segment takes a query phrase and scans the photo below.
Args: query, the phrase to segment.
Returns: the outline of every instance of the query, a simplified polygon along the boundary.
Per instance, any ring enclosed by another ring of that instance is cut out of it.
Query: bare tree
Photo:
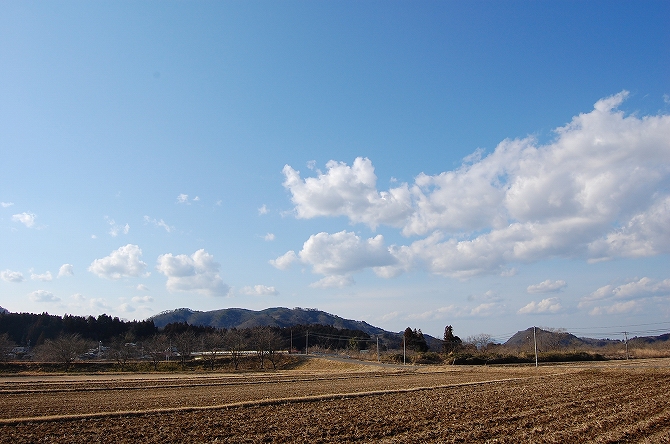
[[[169,339],[164,335],[156,335],[144,342],[144,353],[149,356],[153,365],[155,371],[157,371],[158,363],[166,359],[169,354],[171,354]]]
[[[202,355],[205,361],[212,371],[214,370],[217,359],[224,347],[224,338],[220,331],[209,333],[202,336]]]
[[[54,361],[64,364],[68,369],[73,361],[86,352],[91,345],[89,341],[83,339],[77,334],[71,334],[67,335],[63,334],[53,340],[47,339],[42,345],[37,348],[36,353],[39,358],[46,361]]]
[[[253,330],[251,340],[252,345],[258,359],[259,363],[259,367],[261,370],[265,369],[264,365],[266,356],[268,349],[268,344],[269,336],[268,334],[269,328],[265,327],[260,327]]]
[[[281,352],[282,339],[280,335],[275,331],[268,328],[266,333],[267,347],[267,358],[271,363],[273,367],[273,370],[276,370],[277,364],[281,362],[283,355]]]
[[[190,360],[191,355],[195,346],[197,339],[195,333],[192,331],[188,330],[183,332],[176,335],[173,339],[173,343],[177,350],[182,368],[185,368],[187,360]]]
[[[466,339],[465,343],[471,345],[478,350],[482,351],[487,349],[492,342],[491,338],[492,339],[491,335],[482,333],[476,335],[470,336]]]
[[[242,333],[236,329],[230,329],[225,333],[224,338],[224,343],[225,347],[230,353],[231,359],[235,370],[237,370],[239,366],[240,361],[242,352],[246,346],[246,340]]]
[[[111,342],[110,349],[110,353],[113,358],[120,365],[122,370],[124,369],[128,361],[137,358],[138,353],[136,344],[130,338],[122,337],[117,337]]]

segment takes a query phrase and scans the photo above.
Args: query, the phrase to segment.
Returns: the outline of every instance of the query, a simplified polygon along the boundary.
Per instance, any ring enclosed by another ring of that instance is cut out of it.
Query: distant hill
[[[304,325],[315,324],[328,325],[342,329],[360,330],[372,335],[387,333],[382,329],[371,325],[363,321],[350,320],[319,310],[298,308],[290,309],[282,307],[278,307],[257,311],[239,308],[232,308],[209,311],[196,311],[186,308],[182,308],[163,312],[150,318],[159,329],[170,323],[177,322],[186,322],[193,325],[211,326],[218,328],[251,328],[260,326],[289,327],[295,325]]]
[[[603,339],[581,338],[564,331],[553,331],[536,328],[535,334],[537,339],[538,347],[542,350],[557,348],[588,346],[593,347],[602,347],[607,345],[621,343],[619,340]],[[533,345],[533,327],[518,332],[503,344],[513,348],[520,348]]]
[[[8,312],[10,311],[2,307],[0,307],[0,314],[6,313],[10,313]]]
[[[275,307],[259,311],[237,308],[232,308],[209,311],[197,311],[185,308],[162,312],[150,318],[158,328],[162,328],[169,323],[180,322],[186,322],[192,325],[212,326],[218,328],[251,328],[260,326],[285,327],[316,324],[327,325],[342,329],[359,330],[372,335],[381,335],[386,343],[395,345],[402,344],[402,332],[390,332],[362,321],[346,319],[317,309],[312,309]],[[441,340],[428,335],[423,334],[430,349],[437,352],[441,349]]]

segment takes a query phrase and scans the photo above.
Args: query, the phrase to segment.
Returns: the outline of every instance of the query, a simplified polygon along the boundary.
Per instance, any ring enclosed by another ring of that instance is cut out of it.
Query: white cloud
[[[211,296],[227,296],[231,288],[224,283],[218,273],[220,265],[214,261],[214,257],[206,252],[204,249],[200,249],[190,256],[186,255],[180,255],[174,256],[170,253],[159,256],[157,270],[161,273],[168,277],[166,288],[170,291],[192,291]]]
[[[254,286],[246,286],[241,289],[240,293],[245,295],[256,296],[278,295],[280,293],[272,286],[270,287],[262,285],[256,285]]]
[[[407,315],[409,319],[428,320],[437,320],[444,319],[448,317],[462,317],[468,315],[470,311],[468,311],[462,307],[459,307],[454,304],[419,313]]]
[[[186,194],[179,194],[177,197],[177,202],[183,204],[188,204],[188,195]]]
[[[292,250],[288,251],[288,252],[274,260],[270,260],[269,263],[275,267],[281,270],[287,270],[292,264],[298,260],[296,253]]]
[[[89,299],[89,308],[95,311],[99,311],[108,310],[112,308],[112,307],[107,304],[105,299],[103,298],[91,298],[93,299]]]
[[[97,236],[94,234],[92,234],[91,237],[91,239],[97,239]]]
[[[110,227],[110,229],[109,233],[112,237],[116,237],[120,232],[123,232],[123,234],[128,234],[130,228],[128,223],[127,225],[127,223],[123,226],[116,224],[115,220],[105,216],[105,220],[109,223]]]
[[[383,315],[381,318],[384,321],[389,321],[395,319],[399,316],[400,313],[398,311],[394,311]]]
[[[580,307],[595,302],[606,300],[623,300],[642,299],[654,296],[670,296],[670,279],[666,279],[662,281],[657,281],[647,277],[641,278],[618,286],[608,285],[600,287],[595,291],[581,299]]]
[[[379,235],[369,239],[362,239],[353,232],[342,231],[332,234],[322,232],[312,236],[303,244],[303,248],[297,255],[292,250],[269,263],[280,269],[286,269],[294,262],[298,260],[302,263],[311,266],[313,272],[327,277],[311,285],[316,288],[339,287],[353,284],[353,280],[348,274],[361,271],[367,268],[372,268],[377,272],[383,273],[383,267],[391,266],[396,260],[385,246],[383,236]]]
[[[641,308],[639,301],[630,300],[632,301],[614,303],[609,306],[599,306],[592,308],[589,312],[589,314],[594,316],[606,314],[621,314],[630,313],[635,311]]]
[[[260,215],[264,215],[269,213],[269,211],[266,205],[264,204],[259,208],[258,209],[258,214]]]
[[[388,266],[397,262],[384,245],[384,237],[380,235],[364,240],[352,232],[341,231],[333,234],[322,232],[311,236],[304,244],[299,256],[303,263],[311,265],[314,273],[326,275],[340,275],[360,271],[366,268],[381,267]]]
[[[14,203],[12,202],[0,202],[0,206],[4,207],[2,208],[7,208],[14,205]]]
[[[39,274],[31,273],[31,279],[33,280],[46,281],[52,281],[53,278],[49,270],[47,272],[43,274]]]
[[[135,311],[135,308],[129,304],[127,303],[123,303],[119,306],[119,310],[122,312],[127,313],[131,313]]]
[[[8,282],[19,283],[23,281],[24,277],[22,273],[17,271],[12,271],[8,269],[1,272],[0,273],[0,278],[5,281]]]
[[[273,241],[275,239],[275,235],[272,233],[268,233],[264,236],[264,240],[267,241]]]
[[[670,104],[670,95],[666,94],[665,95],[664,93],[663,98],[664,103],[669,104]]]
[[[70,297],[77,301],[84,301],[86,299],[83,295],[79,293],[75,293]]]
[[[50,292],[43,290],[37,290],[29,293],[29,298],[34,302],[56,302],[60,301],[60,298],[56,297]]]
[[[136,296],[131,299],[133,301],[131,302],[140,303],[150,303],[154,301],[154,298],[150,296],[146,295],[144,296]]]
[[[618,286],[612,285],[602,286],[592,293],[581,298],[578,308],[591,308],[589,313],[593,315],[602,314],[610,314],[623,313],[639,309],[646,304],[656,298],[666,298],[670,297],[670,279],[666,279],[662,281],[655,280],[647,277],[644,277]]]
[[[151,223],[158,227],[162,227],[163,228],[169,233],[173,231],[174,227],[169,225],[165,223],[163,219],[158,220],[154,218],[153,219],[146,215],[144,217],[145,224],[147,223]]]
[[[195,196],[193,199],[193,201],[200,201],[200,200],[199,196]]]
[[[63,264],[59,269],[59,271],[57,277],[59,278],[63,277],[72,276],[74,275],[73,270],[73,265],[69,264]]]
[[[471,310],[470,313],[471,316],[480,316],[484,317],[493,315],[500,314],[504,307],[502,304],[495,302],[488,302],[480,304]]]
[[[35,224],[36,215],[32,213],[28,213],[24,212],[22,213],[13,215],[12,217],[12,221],[17,222],[19,222],[23,224],[28,228],[32,228]]]
[[[311,218],[319,216],[346,216],[353,222],[365,223],[374,228],[383,223],[399,227],[412,212],[410,192],[406,184],[385,192],[377,192],[376,187],[376,177],[371,160],[358,157],[351,167],[343,163],[332,161],[327,163],[328,172],[319,174],[318,178],[306,178],[303,182],[299,172],[287,165],[282,169],[285,176],[284,187],[291,192],[296,214],[298,218]]]
[[[527,292],[531,294],[537,294],[546,293],[557,292],[561,290],[567,286],[566,282],[562,280],[553,281],[549,280],[546,280],[538,284],[527,286]]]
[[[138,284],[136,288],[137,290],[142,291],[149,291],[149,288],[144,284]]]
[[[351,166],[335,161],[328,162],[326,173],[317,171],[316,177],[301,178],[300,173],[286,164],[284,187],[290,191],[296,217],[303,218],[346,216],[351,223],[364,223],[374,229],[381,224],[399,228],[405,236],[427,236],[408,245],[390,247],[396,263],[378,270],[378,274],[387,277],[415,268],[446,276],[464,278],[485,273],[504,273],[510,263],[536,261],[554,257],[582,258],[592,261],[606,260],[618,257],[642,257],[670,252],[670,190],[670,115],[628,116],[616,109],[627,96],[626,91],[598,101],[592,111],[575,116],[570,123],[555,130],[555,140],[541,146],[533,137],[503,141],[488,156],[479,151],[467,157],[458,169],[434,175],[419,174],[412,183],[381,191],[376,188],[377,178],[370,160],[358,157]]]
[[[355,283],[352,277],[347,275],[329,275],[309,285],[314,288],[340,288],[353,285]]]
[[[109,256],[99,259],[94,260],[87,270],[103,278],[112,279],[116,280],[125,277],[136,277],[142,275],[146,267],[146,263],[140,260],[143,251],[137,245],[129,244],[113,251]]]
[[[525,306],[518,310],[518,314],[532,314],[555,313],[560,312],[562,309],[559,298],[553,297],[544,299],[539,302],[532,301]]]

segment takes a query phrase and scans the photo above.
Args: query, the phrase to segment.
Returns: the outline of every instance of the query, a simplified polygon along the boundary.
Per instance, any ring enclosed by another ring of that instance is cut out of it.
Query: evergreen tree
[[[447,325],[445,328],[442,347],[443,353],[448,354],[452,352],[456,351],[460,348],[462,343],[461,339],[453,334],[453,328],[451,325]]]

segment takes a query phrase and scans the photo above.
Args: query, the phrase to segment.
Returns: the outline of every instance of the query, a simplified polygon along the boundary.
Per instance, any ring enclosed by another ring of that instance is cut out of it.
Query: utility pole
[[[293,349],[292,331],[292,329],[290,329],[290,330],[290,346],[289,353],[290,355]]]
[[[307,329],[306,334],[306,347],[305,351],[306,350],[305,354],[308,355],[308,342],[309,336],[309,332]]]
[[[629,358],[628,348],[627,337],[627,333],[628,332],[624,331],[625,340],[626,358],[627,361]]]
[[[377,361],[380,362],[379,344],[379,337],[378,334],[376,338],[377,348]]]
[[[406,365],[406,339],[404,333],[403,336],[403,365]]]
[[[534,325],[533,330],[534,347],[535,353],[535,364],[537,368],[538,366],[538,354],[537,349],[536,332],[536,328]]]

